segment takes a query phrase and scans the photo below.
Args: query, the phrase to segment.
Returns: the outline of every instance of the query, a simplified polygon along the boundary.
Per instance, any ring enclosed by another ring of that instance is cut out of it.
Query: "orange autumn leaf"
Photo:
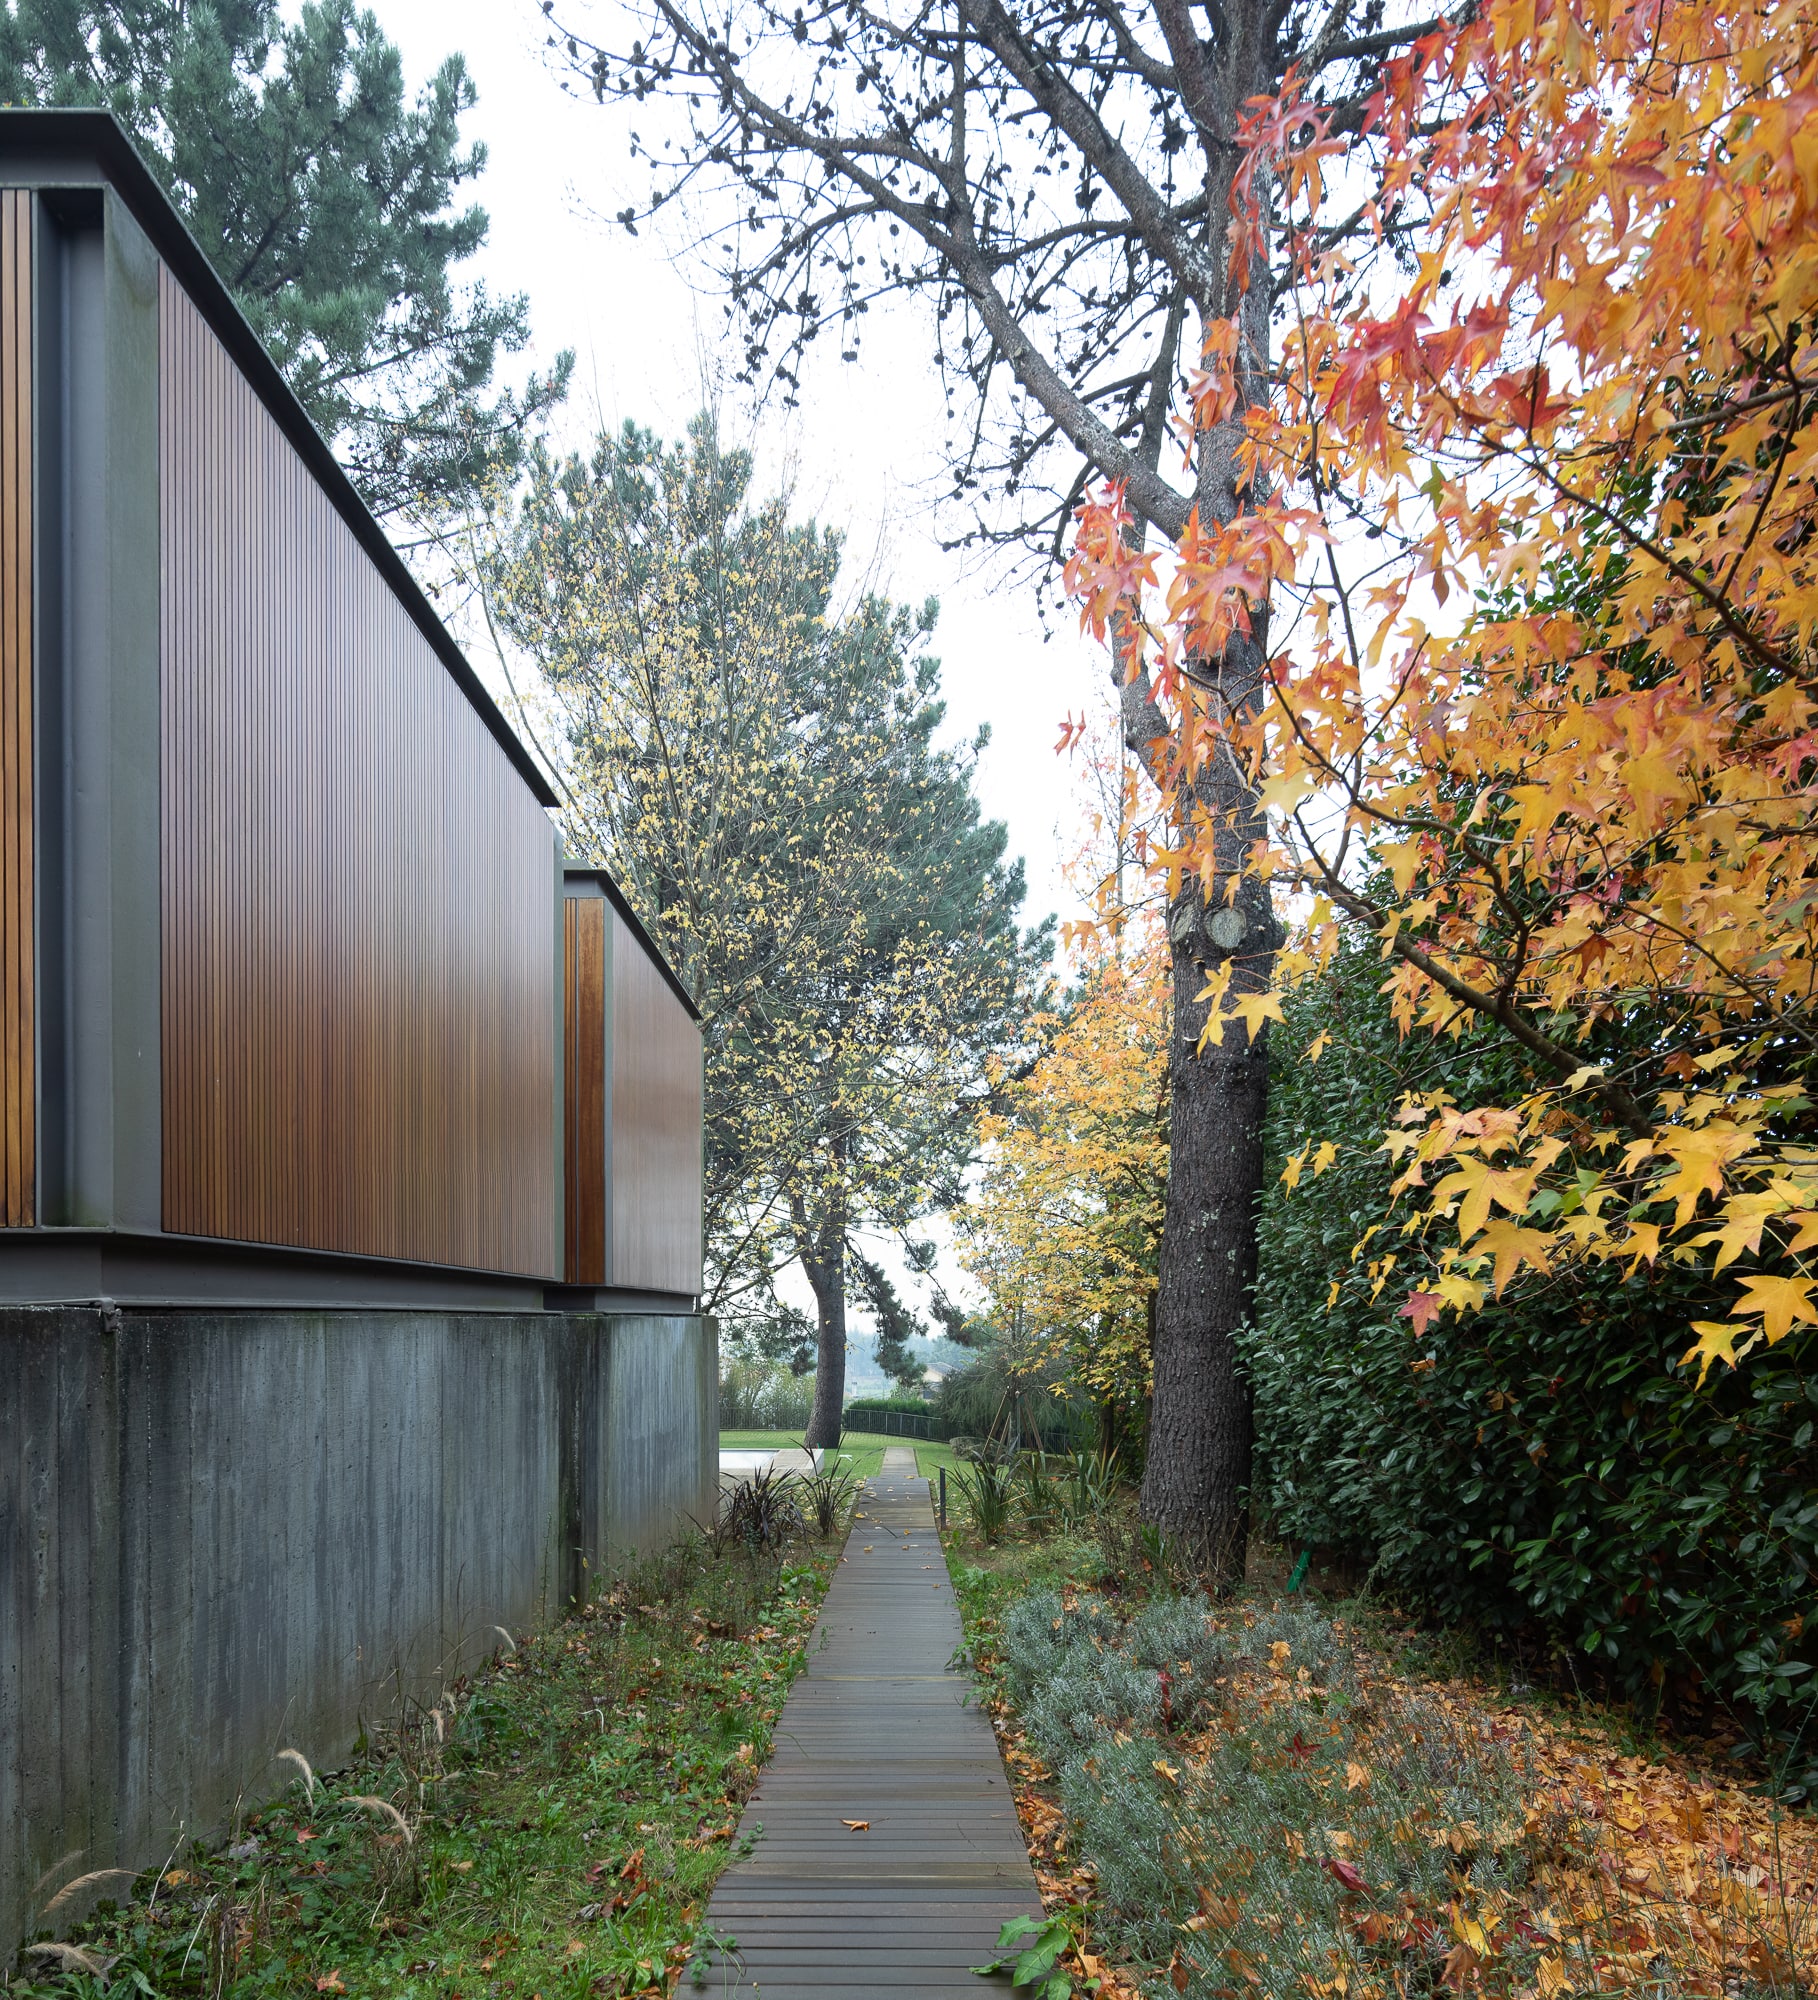
[[[1818,1043],[1818,534],[1818,0],[1488,0],[1443,22],[1388,71],[1351,139],[1291,86],[1249,106],[1237,218],[1244,256],[1262,236],[1264,180],[1288,245],[1275,401],[1246,413],[1249,504],[1215,530],[1196,520],[1166,559],[1142,548],[1117,487],[1082,504],[1068,577],[1089,627],[1111,634],[1155,687],[1182,780],[1218,756],[1241,760],[1269,823],[1250,865],[1287,891],[1301,928],[1275,963],[1278,988],[1328,965],[1343,930],[1373,938],[1402,1032],[1449,1036],[1474,1019],[1503,1029],[1534,1075],[1520,1102],[1462,1111],[1443,1087],[1412,1098],[1385,1135],[1400,1203],[1438,1265],[1401,1311],[1423,1333],[1439,1307],[1472,1313],[1526,1272],[1697,1262],[1734,1291],[1729,1317],[1698,1323],[1689,1359],[1728,1365],[1812,1319],[1818,1151],[1801,1133],[1783,1052]],[[1373,284],[1333,239],[1339,152],[1375,226],[1399,229],[1409,276]],[[1256,624],[1268,604],[1273,655],[1256,711],[1226,715],[1195,665]],[[1208,985],[1210,1043],[1260,1028],[1272,1000],[1218,966]],[[1207,872],[1220,828],[1194,822],[1169,834],[1169,881]],[[1197,405],[1222,408],[1217,338],[1190,388]],[[1614,1032],[1631,1034],[1620,1062],[1595,1058]]]

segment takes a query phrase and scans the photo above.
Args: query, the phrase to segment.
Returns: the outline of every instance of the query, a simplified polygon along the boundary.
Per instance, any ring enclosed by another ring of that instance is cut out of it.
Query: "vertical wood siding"
[[[613,912],[611,1280],[617,1287],[696,1293],[701,1283],[702,1059],[700,1031],[624,921]]]
[[[170,1232],[558,1277],[550,879],[553,833],[543,811],[168,270],[160,283],[163,1205]]]
[[[33,704],[33,426],[31,195],[25,190],[0,190],[0,1227],[30,1227],[35,1217],[36,1148],[35,899]]]
[[[605,965],[607,904],[603,898],[570,897],[564,900],[565,1032],[564,1066],[565,1278],[572,1285],[600,1285],[606,1282],[605,1037]]]

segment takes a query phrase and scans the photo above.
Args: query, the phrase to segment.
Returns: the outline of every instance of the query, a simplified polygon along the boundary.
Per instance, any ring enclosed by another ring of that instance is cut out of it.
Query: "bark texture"
[[[800,1258],[817,1302],[817,1357],[814,1400],[804,1442],[810,1448],[835,1448],[840,1442],[846,1367],[847,1327],[846,1252],[843,1216],[830,1218],[812,1241],[797,1238]]]
[[[1141,1499],[1143,1515],[1181,1548],[1215,1587],[1240,1582],[1246,1556],[1251,1465],[1251,1400],[1234,1339],[1247,1315],[1256,1268],[1255,1212],[1262,1171],[1262,1128],[1267,1099],[1267,1042],[1236,1048],[1240,1035],[1227,1032],[1228,1048],[1196,1049],[1208,1009],[1195,997],[1205,985],[1204,957],[1194,949],[1202,907],[1195,895],[1176,902],[1173,956],[1174,1020],[1170,1059],[1170,1156],[1156,1309],[1150,1439]]]

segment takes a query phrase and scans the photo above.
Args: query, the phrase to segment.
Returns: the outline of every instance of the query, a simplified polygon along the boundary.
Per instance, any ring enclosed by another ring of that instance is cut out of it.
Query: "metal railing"
[[[907,1438],[932,1442],[944,1440],[945,1428],[936,1417],[898,1410],[849,1410],[842,1415],[842,1427],[846,1432]]]

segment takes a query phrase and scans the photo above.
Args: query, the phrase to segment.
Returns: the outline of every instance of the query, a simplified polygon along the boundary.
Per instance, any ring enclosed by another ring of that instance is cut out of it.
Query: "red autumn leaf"
[[[1399,1310],[1398,1316],[1408,1318],[1413,1324],[1417,1336],[1424,1336],[1428,1326],[1444,1307],[1444,1301],[1439,1295],[1431,1292],[1415,1290]]]

